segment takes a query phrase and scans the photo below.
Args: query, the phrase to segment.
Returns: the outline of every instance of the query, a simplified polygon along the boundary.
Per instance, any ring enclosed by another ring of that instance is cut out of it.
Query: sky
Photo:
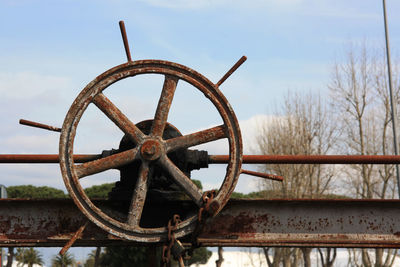
[[[133,60],[146,59],[161,59],[176,62],[192,68],[216,83],[243,54],[249,58],[220,88],[233,108],[241,126],[245,154],[254,153],[257,125],[268,119],[281,104],[287,91],[319,93],[325,97],[333,63],[340,62],[348,46],[358,47],[364,42],[373,49],[384,49],[382,1],[374,0],[335,1],[319,0],[256,0],[252,1],[230,0],[169,0],[127,1],[123,0],[97,1],[1,0],[0,6],[0,145],[2,154],[54,154],[58,153],[59,134],[19,125],[18,121],[22,118],[60,127],[70,106],[81,90],[92,80],[105,71],[126,61],[118,24],[121,19],[125,22]],[[162,84],[162,76],[134,78],[109,88],[106,95],[136,123],[153,117]],[[185,134],[217,125],[221,120],[215,109],[206,98],[193,88],[180,81],[171,109],[169,121]],[[85,112],[80,125],[74,150],[78,153],[99,153],[105,149],[117,148],[122,133],[94,107]],[[0,182],[6,186],[26,184],[50,186],[65,190],[58,165],[2,164]],[[400,1],[387,0],[389,30],[392,53],[395,57],[400,50]],[[225,168],[213,166],[208,170],[195,171],[192,176],[201,180],[206,189],[219,186]],[[247,193],[259,189],[259,180],[242,174],[235,191]],[[106,173],[82,182],[84,186],[119,180],[116,173]],[[224,154],[227,150],[224,141],[202,147],[212,154]],[[244,166],[250,170],[254,166]]]
[[[22,118],[60,127],[71,104],[81,90],[94,78],[111,67],[127,62],[118,25],[118,20],[124,20],[133,59],[161,59],[180,63],[201,73],[212,81],[216,83],[243,54],[249,58],[220,88],[231,105],[241,125],[245,154],[254,153],[257,125],[267,118],[278,108],[288,90],[326,94],[333,63],[339,61],[349,46],[358,46],[365,42],[372,48],[382,49],[384,45],[382,1],[314,1],[310,0],[258,1],[195,0],[149,1],[38,1],[31,0],[14,1],[0,1],[0,118],[2,126],[0,130],[1,153],[36,153],[57,154],[59,134],[19,125],[18,121]],[[110,89],[108,95],[135,123],[152,118],[162,85],[162,77],[136,78]],[[204,129],[217,124],[220,119],[213,106],[195,89],[180,82],[171,110],[169,121],[185,134]],[[87,111],[82,120],[77,143],[74,148],[78,152],[97,153],[106,149],[117,148],[122,133],[95,109]],[[64,189],[58,165],[2,165],[0,182],[7,186],[21,184],[46,185]],[[400,18],[396,15],[400,7],[399,1],[389,0],[387,4],[392,54],[396,55],[400,42]],[[247,193],[257,188],[257,179],[243,175],[236,190]],[[223,153],[227,150],[218,144],[207,146],[209,153]],[[94,181],[87,180],[85,186],[110,181],[106,174]],[[205,178],[211,175],[205,169],[204,182],[206,188],[215,186],[214,179]]]

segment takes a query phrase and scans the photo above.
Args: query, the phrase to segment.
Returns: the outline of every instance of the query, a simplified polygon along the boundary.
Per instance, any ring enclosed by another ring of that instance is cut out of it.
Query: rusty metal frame
[[[231,200],[220,213],[209,221],[197,240],[204,246],[290,246],[323,247],[400,248],[400,200],[339,200]],[[13,246],[62,247],[75,235],[77,230],[88,221],[71,200],[1,199],[0,204],[0,246],[5,247]],[[127,246],[144,245],[133,241],[128,241],[111,235],[92,223],[88,223],[80,238],[75,241],[74,246]],[[99,200],[96,204],[100,206],[106,203]],[[183,243],[189,240],[182,239]]]

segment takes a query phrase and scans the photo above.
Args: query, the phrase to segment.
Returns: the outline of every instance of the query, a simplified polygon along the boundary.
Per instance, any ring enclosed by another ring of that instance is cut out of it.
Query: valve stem
[[[271,174],[263,173],[242,169],[241,172],[241,173],[258,177],[266,179],[268,179],[282,182],[285,179],[281,176]]]
[[[23,119],[20,119],[19,123],[22,125],[24,125],[32,127],[44,129],[57,132],[61,132],[61,128],[60,128],[53,126],[48,125],[36,122]]]
[[[126,54],[128,62],[132,62],[131,55],[128,42],[126,31],[124,21],[119,21],[119,24],[123,41]]]
[[[247,57],[246,56],[242,56],[228,72],[218,81],[216,85],[219,87],[227,78],[243,64],[247,59]]]

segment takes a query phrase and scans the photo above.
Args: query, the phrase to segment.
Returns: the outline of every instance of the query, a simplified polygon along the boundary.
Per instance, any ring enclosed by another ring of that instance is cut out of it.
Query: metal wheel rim
[[[63,124],[60,140],[60,167],[65,185],[76,205],[90,220],[103,229],[116,236],[130,240],[142,242],[158,242],[164,240],[167,232],[166,227],[154,228],[137,228],[133,229],[127,224],[111,218],[94,205],[84,192],[74,171],[73,146],[77,127],[84,112],[95,96],[103,91],[112,84],[120,80],[138,75],[154,73],[174,76],[189,83],[202,92],[213,104],[217,109],[224,123],[229,146],[229,152],[230,158],[224,180],[215,198],[219,204],[218,213],[227,202],[236,185],[241,168],[242,152],[241,136],[238,122],[231,106],[216,85],[197,72],[185,66],[170,62],[155,60],[141,60],[119,65],[101,74],[86,86],[74,101],[67,114]],[[189,234],[194,228],[198,216],[193,216],[179,224],[175,234],[177,238]]]

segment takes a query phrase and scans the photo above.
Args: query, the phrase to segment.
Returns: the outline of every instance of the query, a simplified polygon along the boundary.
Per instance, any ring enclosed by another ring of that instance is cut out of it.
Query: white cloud
[[[8,138],[4,138],[0,139],[0,143],[2,146],[4,152],[7,148],[15,152],[12,153],[58,153],[58,144],[59,136],[56,132],[55,134],[50,133],[45,135],[21,135],[9,136]]]
[[[0,93],[2,97],[17,98],[29,98],[40,95],[50,91],[61,91],[66,90],[71,88],[71,84],[68,78],[60,76],[44,75],[39,74],[34,72],[28,72],[6,73],[2,72],[4,73],[0,73]]]
[[[255,153],[253,152],[257,150],[257,141],[256,139],[258,135],[260,127],[271,122],[274,117],[275,116],[269,115],[257,114],[244,121],[240,121],[240,126],[242,135],[243,145],[244,154],[253,154]]]

